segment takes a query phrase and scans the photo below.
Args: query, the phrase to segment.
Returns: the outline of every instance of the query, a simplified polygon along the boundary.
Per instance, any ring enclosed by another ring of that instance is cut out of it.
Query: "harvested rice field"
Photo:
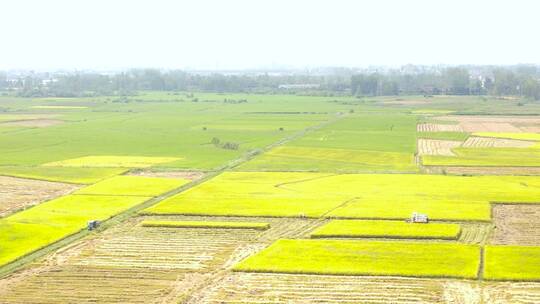
[[[17,211],[19,211],[39,203],[45,201],[67,194],[78,189],[79,186],[69,184],[19,178],[0,176],[0,217],[6,216]]]
[[[465,141],[462,146],[469,148],[471,147],[486,148],[492,147],[497,148],[528,148],[534,146],[536,143],[532,141],[528,141],[508,139],[499,138],[479,137],[472,136]]]
[[[417,131],[420,132],[465,132],[461,126],[457,124],[441,124],[427,123],[417,124]]]
[[[441,140],[428,139],[424,139],[420,138],[417,143],[418,149],[418,155],[422,156],[425,155],[434,155],[453,156],[455,155],[452,149],[458,147],[460,147],[463,143],[459,141]]]
[[[216,283],[213,287],[191,299],[187,304],[204,303],[246,303],[250,304],[263,303],[391,303],[402,304],[424,303],[443,304],[481,304],[485,303],[506,304],[510,303],[533,304],[540,302],[540,283],[530,282],[479,283],[472,281],[394,277],[370,277],[311,275],[256,273],[231,273]]]
[[[495,244],[508,245],[531,245],[540,246],[540,206],[532,205],[518,205],[520,204],[510,205],[498,204],[493,206],[493,221],[495,226],[489,243]]]

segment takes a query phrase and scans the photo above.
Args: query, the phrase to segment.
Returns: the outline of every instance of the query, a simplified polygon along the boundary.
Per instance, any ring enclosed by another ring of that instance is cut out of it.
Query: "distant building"
[[[283,84],[278,86],[279,89],[316,89],[320,88],[320,84]]]

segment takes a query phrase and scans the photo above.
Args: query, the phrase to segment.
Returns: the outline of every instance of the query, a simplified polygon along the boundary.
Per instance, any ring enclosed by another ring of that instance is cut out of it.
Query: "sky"
[[[234,69],[292,67],[296,68],[333,66],[356,67],[374,65],[397,66],[407,64],[497,64],[540,63],[540,42],[539,35],[540,1],[532,0],[335,0],[141,0],[8,0],[0,2],[0,69],[123,69],[127,68]]]

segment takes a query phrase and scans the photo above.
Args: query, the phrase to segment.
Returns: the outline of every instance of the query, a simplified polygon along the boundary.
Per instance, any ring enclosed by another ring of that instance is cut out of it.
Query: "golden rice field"
[[[432,243],[377,241],[325,240],[293,240],[281,239],[262,251],[244,260],[234,267],[234,271],[305,274],[363,275],[415,276],[422,277],[449,277],[473,279],[477,277],[480,264],[480,247],[476,245],[471,245],[447,243]]]
[[[409,223],[402,221],[359,220],[333,220],[325,225],[320,227],[311,233],[311,238],[393,238],[416,239],[441,239],[456,240],[461,234],[461,225],[455,224],[438,223],[420,224]]]
[[[179,214],[202,215],[323,217],[375,219],[406,219],[414,212],[429,213],[433,219],[450,220],[473,220],[488,221],[492,218],[490,202],[523,203],[540,203],[540,178],[531,176],[475,176],[474,177],[398,174],[334,174],[310,173],[237,172],[226,172],[211,180],[163,201],[143,212],[150,214]]]

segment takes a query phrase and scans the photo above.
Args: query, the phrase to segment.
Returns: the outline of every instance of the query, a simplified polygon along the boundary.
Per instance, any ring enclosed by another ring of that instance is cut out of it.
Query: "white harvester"
[[[416,213],[418,212],[413,212],[411,217],[410,220],[411,223],[428,223],[429,221],[429,219],[427,215],[426,214]]]

